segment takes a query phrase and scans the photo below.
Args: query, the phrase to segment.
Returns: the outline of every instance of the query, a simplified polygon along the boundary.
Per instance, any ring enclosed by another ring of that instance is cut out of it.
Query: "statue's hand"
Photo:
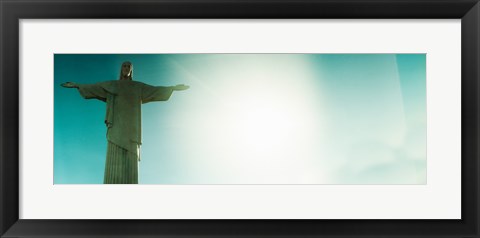
[[[173,90],[180,91],[188,89],[189,87],[188,85],[180,84],[175,86],[174,85]]]
[[[78,88],[78,85],[72,82],[65,82],[67,83],[62,83],[61,86],[68,88]]]

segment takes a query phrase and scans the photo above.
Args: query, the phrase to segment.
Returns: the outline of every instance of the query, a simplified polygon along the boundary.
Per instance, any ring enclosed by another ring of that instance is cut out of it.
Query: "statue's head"
[[[120,80],[132,80],[133,74],[133,66],[131,62],[127,61],[125,62],[123,62],[121,67],[120,74]]]

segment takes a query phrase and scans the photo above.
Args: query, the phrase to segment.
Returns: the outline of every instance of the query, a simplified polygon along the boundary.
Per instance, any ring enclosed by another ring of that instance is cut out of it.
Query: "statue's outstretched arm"
[[[77,84],[73,82],[64,82],[66,83],[62,83],[61,86],[68,88],[79,88]]]
[[[142,91],[142,103],[146,103],[156,101],[167,101],[170,97],[173,92],[174,91],[178,91],[185,90],[189,88],[190,87],[182,84],[181,84],[174,86],[167,87],[161,86],[152,86],[145,84],[143,84]]]
[[[172,87],[173,90],[176,91],[181,91],[186,90],[190,87],[188,85],[180,84],[177,85]]]
[[[72,82],[65,82],[67,83],[62,83],[61,86],[68,88],[77,88],[82,97],[86,99],[97,99],[105,102],[107,97],[107,92],[102,85],[105,83],[89,84],[79,84]]]

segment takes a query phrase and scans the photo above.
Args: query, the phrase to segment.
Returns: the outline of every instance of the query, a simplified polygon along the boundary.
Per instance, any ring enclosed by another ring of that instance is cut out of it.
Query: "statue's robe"
[[[79,84],[78,89],[82,97],[86,99],[98,99],[105,102],[107,107],[105,119],[105,123],[107,127],[107,137],[108,143],[106,163],[104,179],[105,184],[138,184],[138,161],[140,160],[141,132],[141,104],[156,101],[165,101],[169,99],[173,91],[171,87],[157,87],[148,85],[140,82],[127,80],[115,80],[91,84]]]

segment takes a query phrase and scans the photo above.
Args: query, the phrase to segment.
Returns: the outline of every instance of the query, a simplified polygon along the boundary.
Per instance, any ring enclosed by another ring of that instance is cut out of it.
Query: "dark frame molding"
[[[479,207],[479,159],[478,154],[479,130],[478,123],[480,43],[480,5],[478,0],[141,0],[0,0],[1,36],[0,79],[0,226],[0,237],[164,237],[192,237],[196,236],[239,237],[287,236],[294,237],[439,237],[476,238],[480,237]],[[461,107],[462,137],[462,220],[456,220],[31,220],[19,219],[19,32],[19,19],[62,19],[91,19],[178,18],[261,18],[287,19],[304,18],[390,19],[394,18],[423,19],[427,18],[444,19],[461,19],[462,55],[462,103]]]

